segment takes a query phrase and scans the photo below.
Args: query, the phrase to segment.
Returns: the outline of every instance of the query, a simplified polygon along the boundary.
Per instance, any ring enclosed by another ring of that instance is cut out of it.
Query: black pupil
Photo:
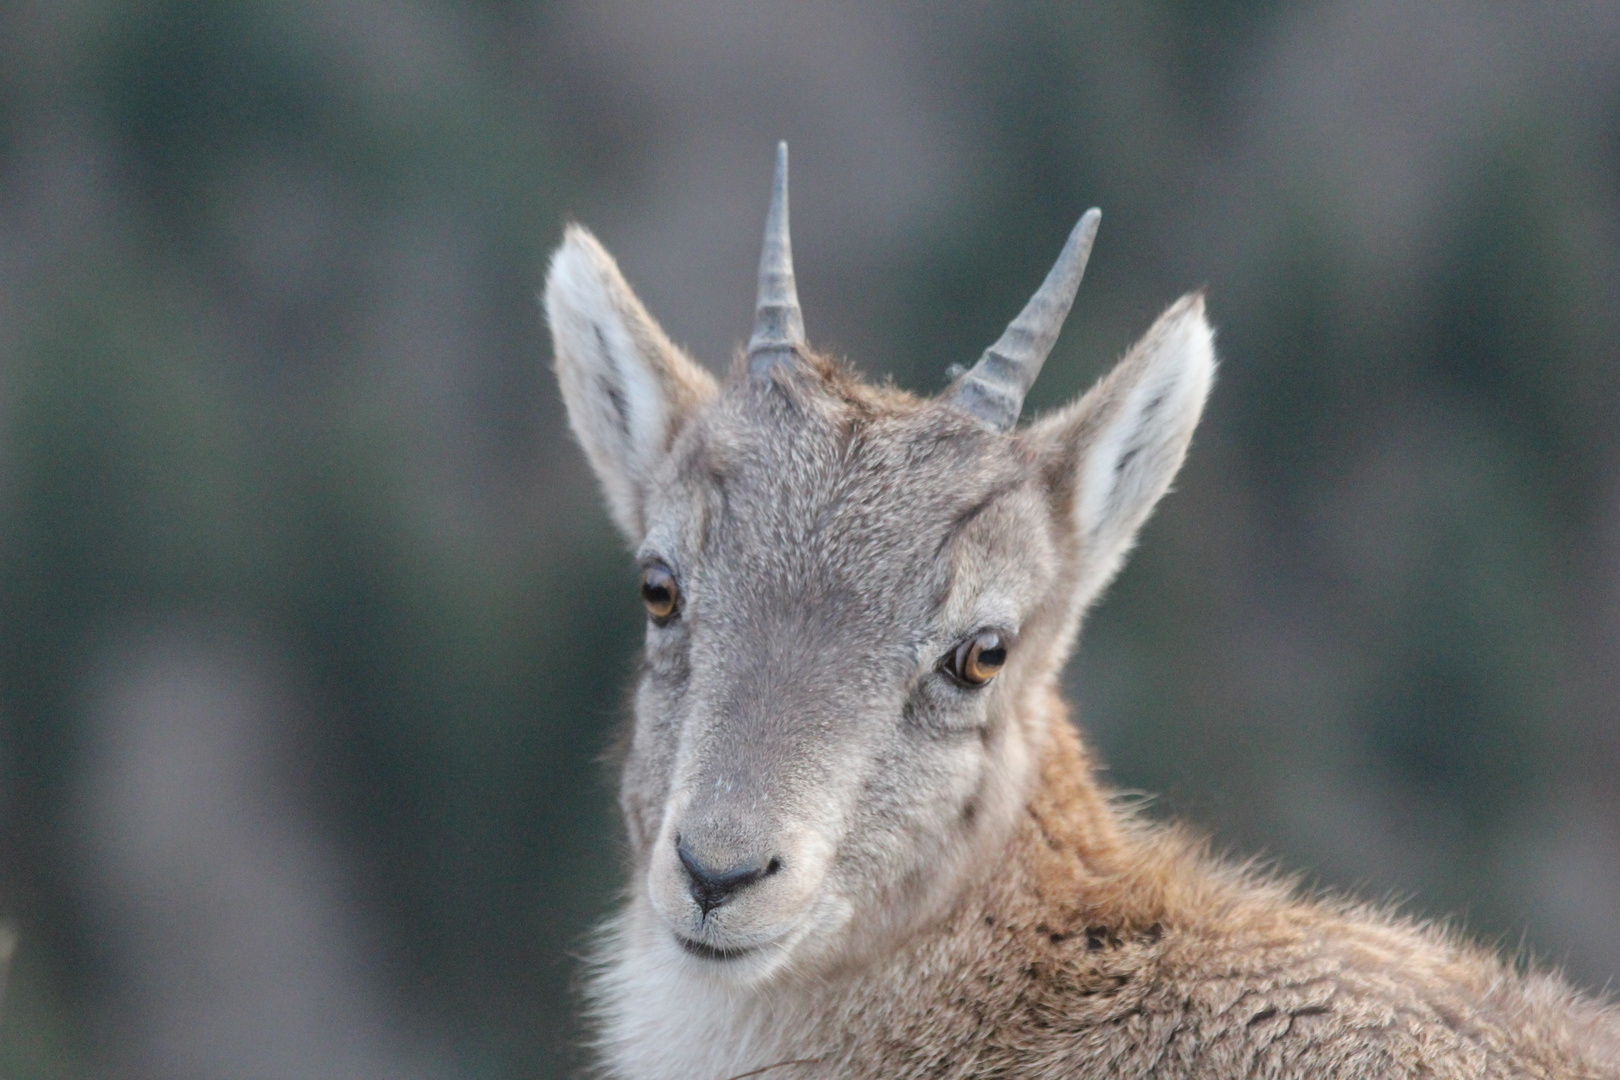
[[[1006,653],[1006,648],[998,643],[985,647],[981,647],[978,653],[977,660],[979,666],[989,668],[999,667],[1004,664]]]
[[[668,605],[671,599],[670,591],[667,585],[651,580],[644,582],[642,590],[644,598],[649,605],[660,607]]]

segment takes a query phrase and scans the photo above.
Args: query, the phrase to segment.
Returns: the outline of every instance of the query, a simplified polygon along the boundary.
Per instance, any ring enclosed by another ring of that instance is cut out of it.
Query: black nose
[[[781,866],[780,860],[774,857],[762,862],[754,862],[718,871],[706,865],[677,837],[676,843],[677,853],[689,877],[691,893],[704,915],[727,901],[732,895],[751,884],[777,872]]]

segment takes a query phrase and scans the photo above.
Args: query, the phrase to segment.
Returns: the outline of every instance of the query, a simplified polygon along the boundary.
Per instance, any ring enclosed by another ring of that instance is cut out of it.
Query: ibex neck
[[[1093,917],[1116,923],[1124,913],[1117,910],[1122,880],[1130,876],[1133,864],[1130,840],[1122,818],[1095,779],[1093,762],[1068,716],[1067,706],[1054,693],[1048,702],[1049,720],[1034,782],[1005,845],[1003,858],[978,886],[962,896],[954,917],[959,923],[945,932],[960,934],[970,924],[1001,927],[1009,923],[1073,927]],[[1139,921],[1127,914],[1125,921]]]
[[[1044,868],[1052,858],[1082,877],[1113,873],[1118,871],[1125,846],[1117,817],[1094,778],[1094,765],[1074,726],[1069,722],[1067,705],[1054,694],[1050,701],[1046,743],[1040,759],[1038,778],[1027,802],[1027,816],[1035,833],[1027,837],[1019,854],[1033,865]]]

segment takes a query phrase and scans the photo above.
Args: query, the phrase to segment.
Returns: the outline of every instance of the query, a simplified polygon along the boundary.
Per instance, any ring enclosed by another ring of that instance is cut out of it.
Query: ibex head
[[[1075,403],[1019,428],[1021,401],[1057,335],[1080,280],[1100,215],[1083,216],[1045,283],[999,341],[940,397],[927,400],[868,383],[806,347],[790,258],[785,145],[781,147],[761,266],[758,313],[751,343],[722,385],[666,339],[594,236],[572,226],[552,261],[544,298],[570,421],[602,483],[613,518],[635,548],[649,623],[621,797],[635,859],[631,906],[620,932],[636,936],[645,953],[726,980],[764,980],[785,964],[814,968],[878,944],[937,908],[1004,838],[1028,791],[1050,714],[1047,702],[1084,610],[1116,572],[1140,527],[1180,466],[1212,381],[1215,355],[1199,294],[1174,303],[1108,377]]]

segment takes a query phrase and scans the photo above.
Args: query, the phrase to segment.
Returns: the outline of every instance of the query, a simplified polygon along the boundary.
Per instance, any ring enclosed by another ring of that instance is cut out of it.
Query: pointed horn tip
[[[1102,213],[1099,207],[1092,207],[1082,214],[1073,231],[1073,235],[1087,246],[1094,240],[1099,230]]]
[[[772,223],[778,214],[786,216],[788,196],[788,161],[786,140],[781,140],[777,145],[767,220],[768,233],[772,228]]]
[[[1047,281],[1037,295],[1044,293],[1054,282],[1067,278],[1068,284],[1066,291],[1077,289],[1088,263],[1100,225],[1102,215],[1099,208],[1094,207],[1083,213],[1069,235]]]
[[[780,191],[786,187],[788,170],[788,145],[786,140],[779,140],[776,147],[775,157],[773,190]]]

